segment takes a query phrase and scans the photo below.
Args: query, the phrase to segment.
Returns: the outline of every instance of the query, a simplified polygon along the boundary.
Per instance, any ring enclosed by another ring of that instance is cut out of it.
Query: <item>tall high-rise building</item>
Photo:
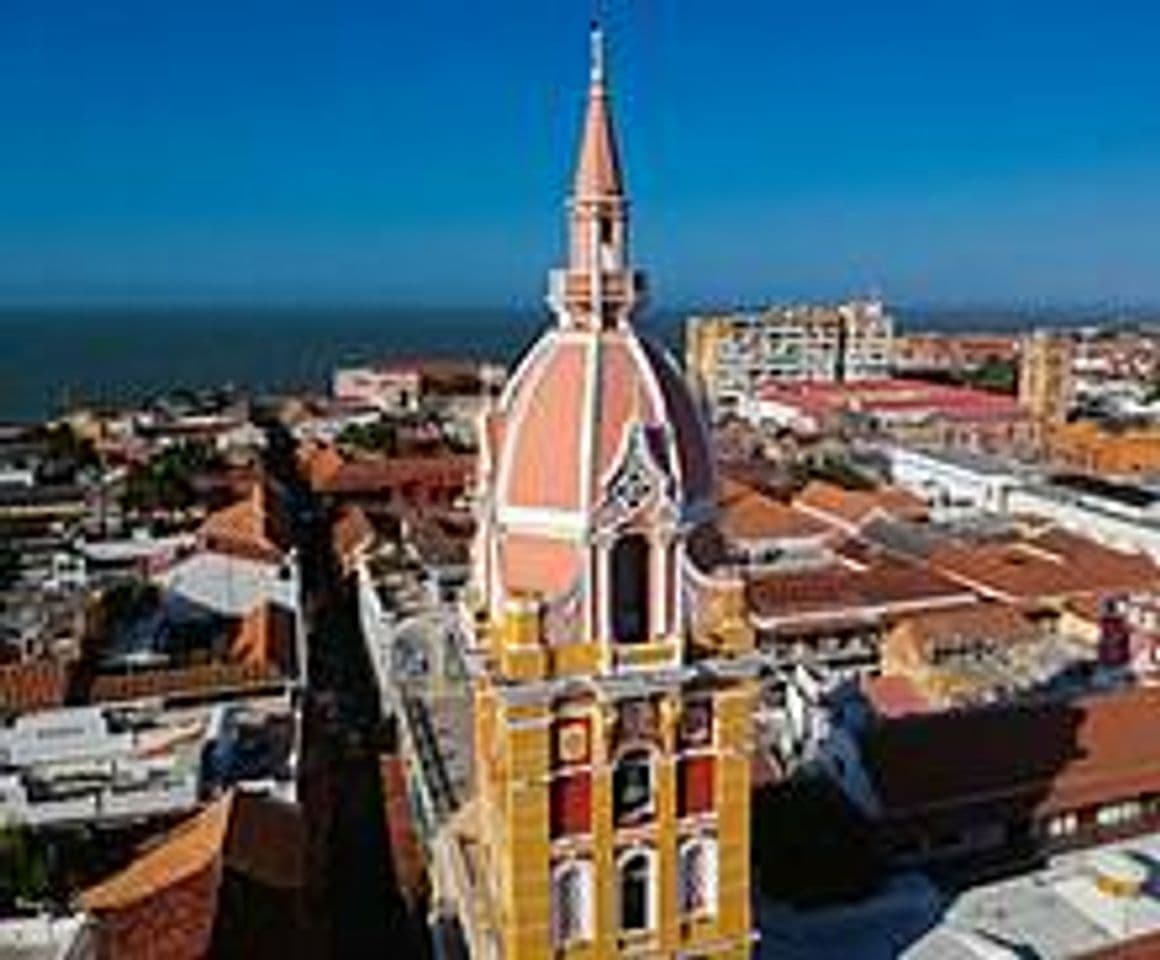
[[[690,317],[686,324],[686,370],[715,414],[728,412],[744,402],[759,386],[772,381],[853,381],[884,378],[890,375],[893,347],[893,319],[880,300],[854,300],[834,305],[796,305],[772,307],[759,312],[744,312]]]
[[[1057,331],[1038,330],[1023,339],[1020,350],[1020,368],[1019,395],[1020,401],[1040,426],[1056,425],[1065,422],[1071,400],[1073,343],[1069,335]]]
[[[551,274],[549,302],[557,318],[520,362],[483,424],[472,595],[479,647],[474,703],[477,824],[480,849],[478,919],[495,957],[749,957],[752,946],[750,895],[750,771],[756,686],[740,582],[716,578],[712,570],[714,473],[706,432],[679,370],[663,350],[636,332],[632,320],[644,294],[643,276],[630,260],[628,207],[610,111],[601,33],[592,36],[591,77],[579,159],[567,215],[569,261]]]

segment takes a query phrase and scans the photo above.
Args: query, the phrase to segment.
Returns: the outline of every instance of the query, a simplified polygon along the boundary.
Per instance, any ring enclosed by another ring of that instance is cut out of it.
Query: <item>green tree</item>
[[[394,425],[384,420],[380,420],[369,424],[352,424],[343,429],[338,438],[339,444],[375,453],[384,453],[390,456],[398,455],[398,435]]]
[[[7,824],[0,827],[0,899],[10,905],[18,905],[42,902],[50,893],[50,879],[46,851],[31,838],[27,830],[17,826]]]
[[[963,380],[968,385],[995,392],[1014,394],[1016,390],[1017,370],[1016,365],[1013,361],[997,357],[988,357],[980,367],[964,375]]]
[[[147,512],[158,509],[183,509],[190,506],[195,500],[193,480],[197,474],[218,465],[219,458],[215,451],[203,442],[188,441],[160,451],[146,464],[131,471],[126,482],[124,504],[128,508]]]

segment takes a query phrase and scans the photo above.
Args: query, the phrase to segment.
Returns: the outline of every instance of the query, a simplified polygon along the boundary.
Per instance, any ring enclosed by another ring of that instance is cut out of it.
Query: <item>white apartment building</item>
[[[933,520],[955,520],[982,512],[1000,514],[1007,513],[1011,492],[1025,483],[1034,472],[1025,467],[1007,460],[959,451],[931,450],[900,446],[894,446],[882,450],[888,462],[892,483],[922,498],[929,506]]]
[[[1090,477],[1059,475],[1051,476],[1038,469],[1011,461],[953,451],[936,451],[896,446],[882,450],[888,462],[892,483],[921,497],[929,504],[933,521],[959,520],[982,514],[1032,517],[1052,522],[1065,529],[1120,551],[1145,553],[1160,564],[1160,494],[1152,489]]]
[[[686,326],[686,368],[715,414],[737,409],[761,384],[772,381],[836,381],[877,379],[889,376],[893,350],[893,319],[880,300],[854,300],[834,305],[789,305],[769,308],[759,311],[689,317]]]

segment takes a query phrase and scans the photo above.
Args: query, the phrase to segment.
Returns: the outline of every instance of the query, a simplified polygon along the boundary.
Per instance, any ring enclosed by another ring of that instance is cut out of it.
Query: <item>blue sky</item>
[[[561,243],[561,204],[571,166],[586,79],[585,0],[329,0],[4,0],[0,5],[0,300],[157,298],[377,300],[447,304],[536,303]],[[1160,301],[1160,4],[823,0],[606,0],[617,115],[634,206],[636,257],[650,270],[660,304],[837,295],[878,288],[895,301]]]

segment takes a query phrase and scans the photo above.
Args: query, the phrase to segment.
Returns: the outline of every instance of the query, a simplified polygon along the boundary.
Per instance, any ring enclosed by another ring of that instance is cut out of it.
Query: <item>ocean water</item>
[[[413,357],[467,357],[511,362],[549,320],[545,314],[528,311],[379,308],[253,308],[223,307],[54,309],[0,310],[0,421],[29,421],[80,403],[117,403],[138,401],[172,388],[234,385],[246,391],[324,390],[336,365]],[[653,317],[641,325],[677,347],[679,319]]]
[[[467,357],[512,362],[550,319],[545,311],[379,307],[136,307],[0,309],[0,421],[32,421],[77,404],[136,402],[170,389],[232,385],[250,392],[326,389],[332,370],[338,365],[412,357]],[[1074,311],[982,308],[895,308],[900,329],[973,330],[1021,330],[1037,324],[1123,323],[1129,317],[1104,309]],[[638,326],[681,356],[682,313],[655,311],[642,317]],[[1136,319],[1160,320],[1156,309]]]

